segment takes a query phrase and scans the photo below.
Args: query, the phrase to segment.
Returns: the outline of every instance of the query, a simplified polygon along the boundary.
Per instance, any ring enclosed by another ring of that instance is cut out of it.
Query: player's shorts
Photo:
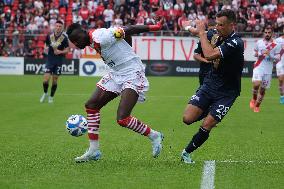
[[[216,121],[221,122],[221,121],[225,116],[235,101],[237,97],[237,95],[222,95],[218,94],[218,95],[211,92],[205,90],[201,88],[201,89],[197,91],[195,95],[192,96],[189,102],[189,104],[191,104],[200,108],[203,110],[203,114],[199,117],[197,121],[201,120],[202,119],[207,116],[208,113],[213,116]]]
[[[45,67],[44,73],[49,73],[55,75],[59,75],[57,76],[61,75],[61,71],[62,65],[56,65],[58,64],[52,65],[46,64]]]
[[[280,62],[276,64],[276,72],[277,76],[284,75],[284,64]]]
[[[138,100],[140,102],[144,102],[146,98],[145,93],[145,92],[149,90],[149,83],[145,75],[145,67],[139,59],[135,58],[126,63],[119,65],[114,68],[117,70],[113,70],[104,76],[102,78],[97,84],[97,86],[103,90],[112,92],[117,94],[120,95],[123,90],[127,88],[133,89],[139,95]]]
[[[252,82],[257,81],[261,81],[261,84],[262,88],[268,89],[269,88],[270,88],[272,76],[272,74],[266,74],[259,72],[252,71],[254,72],[253,73]]]

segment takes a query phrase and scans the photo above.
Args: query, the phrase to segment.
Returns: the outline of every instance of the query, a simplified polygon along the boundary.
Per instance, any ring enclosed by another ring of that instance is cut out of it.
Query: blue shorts
[[[209,91],[205,91],[204,89],[199,89],[196,93],[196,94],[192,96],[189,102],[189,104],[191,104],[200,108],[203,110],[203,114],[199,117],[197,121],[202,119],[208,115],[208,113],[213,116],[216,121],[221,122],[221,121],[225,116],[235,101],[238,96],[236,95],[222,95],[218,94],[218,95]]]
[[[61,71],[62,65],[55,64],[55,65],[46,64],[45,67],[44,73],[50,73],[54,75],[61,75]]]

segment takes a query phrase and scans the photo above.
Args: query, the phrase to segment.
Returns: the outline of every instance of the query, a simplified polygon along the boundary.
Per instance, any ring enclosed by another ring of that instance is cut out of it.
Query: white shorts
[[[120,95],[123,90],[127,88],[133,89],[139,95],[138,100],[140,102],[144,102],[146,98],[145,96],[145,92],[149,90],[149,83],[145,75],[145,67],[142,63],[141,60],[137,59],[134,58],[126,63],[119,65],[115,68],[117,70],[113,70],[101,78],[101,79],[97,84],[97,86],[103,90],[113,92],[119,95]]]
[[[268,89],[269,88],[270,88],[272,76],[272,74],[262,74],[253,72],[253,75],[252,79],[253,83],[255,81],[261,81],[262,88]]]
[[[280,62],[276,64],[276,72],[277,76],[284,75],[284,64],[283,64]]]

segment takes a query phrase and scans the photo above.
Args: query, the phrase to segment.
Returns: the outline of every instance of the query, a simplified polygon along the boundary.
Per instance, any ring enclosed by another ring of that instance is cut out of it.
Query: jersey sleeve
[[[197,44],[197,46],[195,50],[194,51],[195,54],[202,54],[202,50],[200,40]]]
[[[65,48],[69,47],[68,39],[67,36],[64,35],[63,46]]]
[[[241,52],[243,52],[244,49],[243,42],[240,38],[231,38],[227,40],[226,40],[223,44],[218,47],[220,51],[222,59],[223,58],[228,58],[232,57],[233,54],[240,51]]]

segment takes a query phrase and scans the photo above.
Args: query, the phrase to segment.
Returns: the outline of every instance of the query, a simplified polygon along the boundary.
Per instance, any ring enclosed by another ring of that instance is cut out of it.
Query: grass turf
[[[156,159],[151,158],[151,144],[148,139],[117,125],[115,120],[118,99],[111,102],[101,111],[101,149],[103,153],[103,159],[97,162],[92,162],[77,164],[73,161],[75,157],[84,153],[88,146],[88,141],[86,136],[76,138],[67,134],[64,127],[67,117],[72,114],[84,114],[84,103],[92,93],[99,78],[68,76],[61,76],[54,104],[39,103],[39,99],[42,93],[42,76],[0,76],[0,115],[1,119],[0,130],[0,188],[26,188],[30,189],[65,188],[71,189],[86,188],[200,188],[204,160],[216,160],[215,188],[280,188],[284,186],[284,153],[283,146],[284,142],[283,113],[284,105],[279,105],[279,98],[277,80],[273,80],[271,89],[267,93],[263,102],[260,113],[254,113],[250,110],[248,105],[251,95],[251,80],[247,78],[243,79],[242,93],[223,121],[211,133],[209,140],[192,155],[197,164],[192,165],[185,165],[180,162],[180,154],[182,150],[197,130],[200,123],[196,123],[191,126],[185,126],[182,122],[182,114],[189,98],[195,91],[198,86],[198,79],[194,77],[149,77],[150,89],[146,103],[138,104],[132,113],[155,129],[163,132],[165,136],[164,148],[160,157]]]

